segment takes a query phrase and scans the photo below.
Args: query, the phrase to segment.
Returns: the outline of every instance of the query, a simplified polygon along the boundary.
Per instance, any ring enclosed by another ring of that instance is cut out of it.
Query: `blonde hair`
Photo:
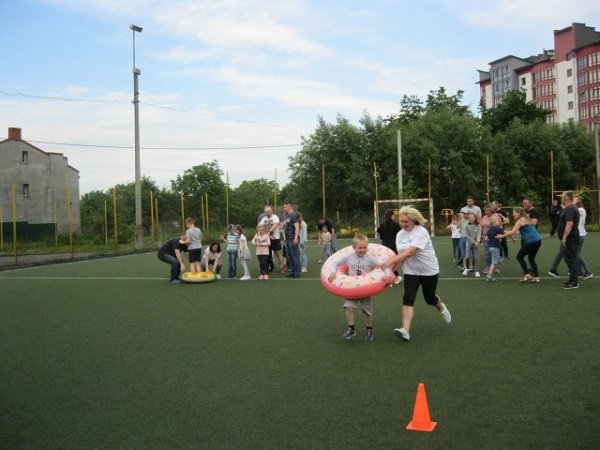
[[[420,225],[424,225],[427,221],[423,216],[419,210],[410,205],[401,208],[398,215],[404,215],[408,217],[412,221]]]
[[[368,243],[369,241],[368,237],[366,235],[362,234],[356,234],[353,239],[352,244],[352,245],[354,248],[356,244],[360,242],[364,242]]]
[[[513,207],[513,212],[516,212],[519,216],[519,218],[524,218],[529,224],[529,217],[527,213],[524,208],[520,207],[515,207],[514,209]]]

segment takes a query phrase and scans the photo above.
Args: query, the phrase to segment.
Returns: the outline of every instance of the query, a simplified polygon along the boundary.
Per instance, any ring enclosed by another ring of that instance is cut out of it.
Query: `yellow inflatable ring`
[[[354,251],[353,247],[349,246],[335,253],[326,260],[321,269],[321,281],[326,290],[336,296],[347,299],[356,299],[367,298],[380,293],[388,287],[381,279],[386,275],[382,269],[377,268],[366,274],[358,276],[351,276],[346,273],[347,267],[343,266],[339,267],[338,261],[346,255]],[[382,245],[369,243],[367,253],[377,258],[385,260],[396,255],[391,249]],[[331,282],[328,281],[329,277],[334,271],[334,267],[338,267],[335,279]],[[390,285],[393,284],[395,277],[392,273]]]
[[[215,281],[216,277],[214,273],[210,272],[198,272],[194,273],[190,272],[186,272],[181,275],[181,280],[188,283],[203,283]]]

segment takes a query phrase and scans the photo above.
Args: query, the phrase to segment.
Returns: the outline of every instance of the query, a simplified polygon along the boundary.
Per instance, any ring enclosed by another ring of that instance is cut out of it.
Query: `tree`
[[[244,181],[237,187],[233,190],[230,202],[230,221],[234,223],[239,223],[253,230],[257,223],[258,215],[262,212],[265,205],[269,204],[273,204],[275,191],[275,182],[261,178],[256,180]]]
[[[538,121],[544,122],[550,111],[543,109],[532,103],[527,102],[525,92],[520,90],[510,90],[500,105],[494,108],[483,111],[482,120],[483,124],[490,127],[493,134],[506,130],[512,121],[517,118],[524,124],[529,124]]]
[[[209,208],[208,215],[210,223],[220,226],[225,223],[225,192],[226,186],[222,179],[223,173],[216,160],[212,162],[204,163],[193,167],[184,171],[183,175],[178,175],[175,180],[171,180],[171,189],[176,193],[183,194],[184,198],[185,211],[185,215],[194,217],[199,223],[203,213],[202,201],[207,194],[209,202]]]

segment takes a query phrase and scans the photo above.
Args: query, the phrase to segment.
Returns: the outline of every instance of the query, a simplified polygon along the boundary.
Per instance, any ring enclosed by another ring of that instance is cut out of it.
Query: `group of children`
[[[487,222],[485,231],[477,214],[468,212],[454,215],[451,223],[447,228],[451,230],[451,235],[453,247],[453,261],[465,277],[472,271],[476,278],[480,278],[479,247],[483,242],[486,266],[484,272],[487,282],[497,282],[496,274],[500,271],[499,266],[501,259],[501,239],[497,236],[503,233],[503,226],[506,220],[502,215],[496,213],[486,218]]]
[[[211,242],[202,256],[202,232],[195,224],[193,219],[189,218],[185,221],[187,229],[185,235],[178,241],[186,246],[190,267],[190,272],[211,272],[215,274],[217,279],[221,279],[220,271],[222,267],[221,260],[221,243],[226,244],[226,250],[228,257],[228,278],[233,279],[237,278],[237,261],[240,261],[244,274],[239,278],[242,282],[252,279],[248,264],[252,256],[248,241],[241,225],[230,224],[227,228],[227,234],[220,237],[221,242]],[[256,233],[251,242],[255,247],[256,255],[258,259],[260,271],[259,280],[268,280],[270,275],[269,259],[271,255],[271,240],[265,225],[259,224],[256,229]]]
[[[221,248],[219,242],[213,242],[208,246],[202,255],[202,232],[196,225],[193,218],[186,218],[186,231],[178,243],[186,245],[190,267],[190,272],[194,273],[201,272],[211,272],[215,273],[217,279],[221,279],[220,271],[221,267],[220,261],[221,255]]]

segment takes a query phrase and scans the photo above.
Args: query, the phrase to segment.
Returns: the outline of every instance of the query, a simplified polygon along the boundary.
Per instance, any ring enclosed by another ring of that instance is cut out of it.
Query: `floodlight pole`
[[[135,32],[142,33],[142,28],[131,23],[130,28],[132,30],[133,44],[133,70],[134,96],[133,100],[134,108],[134,121],[135,153],[135,248],[140,251],[144,246],[143,234],[142,215],[141,173],[140,164],[140,143],[139,120],[139,97],[138,78],[142,71],[136,67],[135,60]]]

